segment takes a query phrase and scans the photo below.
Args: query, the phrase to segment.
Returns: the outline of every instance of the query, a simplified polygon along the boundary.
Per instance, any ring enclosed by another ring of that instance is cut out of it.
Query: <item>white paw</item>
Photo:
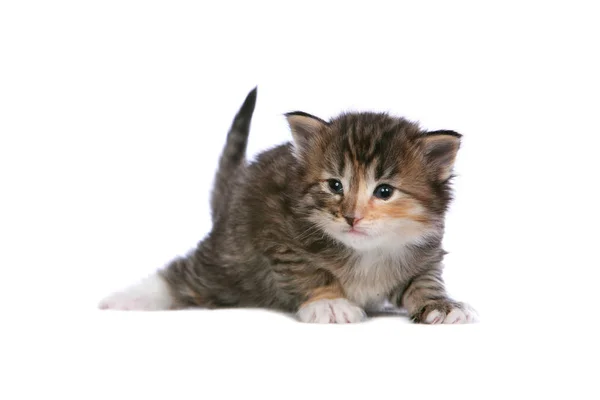
[[[361,322],[366,318],[366,314],[361,308],[342,298],[336,299],[324,299],[311,302],[300,308],[297,314],[299,320],[303,322],[314,323],[350,323]]]
[[[424,319],[424,323],[429,324],[463,324],[476,322],[477,319],[475,310],[468,305],[463,303],[460,308],[456,307],[451,308],[447,313],[437,309],[430,311]]]
[[[174,303],[166,282],[157,274],[155,274],[148,277],[136,284],[129,287],[124,290],[111,294],[100,302],[99,309],[125,310],[143,310],[147,311],[160,310],[164,310],[172,308]]]

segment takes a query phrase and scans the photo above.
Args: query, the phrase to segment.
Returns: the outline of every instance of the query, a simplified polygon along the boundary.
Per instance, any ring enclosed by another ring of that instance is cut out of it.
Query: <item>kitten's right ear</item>
[[[316,138],[321,130],[329,125],[327,122],[315,116],[299,111],[287,113],[285,115],[290,126],[295,145],[298,150],[303,151],[307,150],[310,142]]]

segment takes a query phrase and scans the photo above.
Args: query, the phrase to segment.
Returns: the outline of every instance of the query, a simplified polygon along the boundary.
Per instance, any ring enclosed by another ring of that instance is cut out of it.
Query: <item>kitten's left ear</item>
[[[296,148],[302,152],[306,151],[311,141],[315,140],[319,136],[319,132],[325,127],[329,125],[326,121],[312,115],[299,111],[287,113],[285,115],[290,126]]]
[[[425,157],[430,167],[434,172],[437,179],[441,182],[445,181],[450,178],[457,153],[459,148],[462,135],[456,132],[448,130],[441,130],[429,132],[422,138],[424,145]]]

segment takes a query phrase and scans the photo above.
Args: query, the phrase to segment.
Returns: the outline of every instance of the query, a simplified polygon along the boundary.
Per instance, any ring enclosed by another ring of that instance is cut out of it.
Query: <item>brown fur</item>
[[[383,218],[403,218],[410,219],[416,222],[427,223],[428,219],[426,215],[417,213],[413,210],[419,205],[415,200],[408,198],[400,199],[396,201],[378,205],[374,204],[374,202],[370,201],[365,216],[365,220],[375,220]]]
[[[329,299],[344,298],[345,296],[344,292],[341,286],[337,281],[334,284],[317,288],[311,291],[308,297],[308,300],[304,302],[301,306],[302,307],[312,302],[324,299]]]

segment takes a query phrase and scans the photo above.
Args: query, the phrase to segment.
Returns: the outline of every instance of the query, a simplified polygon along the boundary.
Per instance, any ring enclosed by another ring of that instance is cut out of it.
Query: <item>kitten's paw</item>
[[[413,322],[428,324],[460,324],[473,323],[477,321],[477,313],[472,307],[465,303],[457,302],[450,300],[443,300],[430,303],[420,309],[412,318]]]
[[[141,310],[145,311],[164,310],[172,308],[174,303],[166,282],[162,278],[155,274],[124,290],[111,294],[100,302],[98,306],[101,309],[124,310]]]
[[[363,321],[366,317],[364,310],[343,298],[335,299],[324,299],[311,302],[300,308],[297,314],[299,320],[303,322],[314,323],[353,323]]]

